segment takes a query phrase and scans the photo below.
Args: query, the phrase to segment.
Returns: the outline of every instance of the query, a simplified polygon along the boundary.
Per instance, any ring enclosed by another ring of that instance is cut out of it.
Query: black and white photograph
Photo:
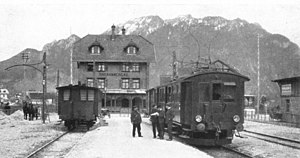
[[[176,0],[169,1],[104,0],[0,0],[0,158],[7,158],[185,158],[300,158],[300,2],[296,0]]]

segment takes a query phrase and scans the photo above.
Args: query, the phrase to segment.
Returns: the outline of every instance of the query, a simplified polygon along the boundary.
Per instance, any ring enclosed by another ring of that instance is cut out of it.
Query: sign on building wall
[[[99,76],[128,76],[128,74],[126,73],[99,73]]]
[[[285,84],[281,86],[281,95],[286,96],[288,96],[292,94],[292,89],[291,84]]]

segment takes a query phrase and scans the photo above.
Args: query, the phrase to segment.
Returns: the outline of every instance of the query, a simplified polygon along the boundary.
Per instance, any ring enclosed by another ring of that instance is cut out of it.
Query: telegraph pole
[[[46,56],[46,52],[44,52],[43,56],[43,60],[41,62],[33,64],[19,64],[11,66],[5,69],[5,70],[9,71],[11,68],[21,66],[25,66],[23,67],[27,66],[35,69],[41,73],[43,78],[42,82],[43,88],[43,97],[42,114],[42,122],[45,123],[45,107],[46,105],[45,101],[46,97],[45,97],[47,90],[46,91],[47,83],[47,67]],[[34,66],[38,65],[42,64],[43,64],[43,69],[41,70]]]
[[[173,57],[172,65],[172,69],[173,71],[172,76],[172,80],[175,80],[177,77],[177,71],[176,58],[176,53],[177,52],[173,51],[173,54],[172,59]]]
[[[29,59],[29,54],[30,52],[23,51],[22,55],[23,63],[24,64],[26,64]],[[26,80],[26,68],[27,67],[23,66],[23,74],[24,84]],[[26,90],[24,86],[24,100],[26,100]]]
[[[260,47],[260,40],[259,42],[260,38],[260,34],[258,32],[257,37],[257,50],[258,48],[257,53],[257,72],[258,70],[257,75],[257,88],[258,86],[257,95],[257,112],[259,116],[260,99],[260,50],[259,45]]]
[[[46,56],[46,52],[44,52],[43,59],[44,64],[43,67],[43,100],[42,115],[42,119],[44,124],[45,122],[45,112],[46,102],[46,98],[47,88],[46,90],[47,86],[47,67]]]

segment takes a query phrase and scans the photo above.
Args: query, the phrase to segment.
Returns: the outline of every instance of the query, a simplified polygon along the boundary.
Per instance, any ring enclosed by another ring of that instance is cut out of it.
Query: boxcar
[[[249,80],[249,78],[242,75],[235,70],[231,68],[226,64],[218,60],[218,61],[211,63],[222,67],[220,68],[213,67],[199,71],[194,74],[184,77],[178,79],[169,83],[152,88],[147,91],[148,95],[149,107],[151,108],[154,104],[160,106],[165,110],[165,105],[170,104],[175,113],[173,132],[186,142],[190,144],[197,145],[213,146],[218,145],[230,144],[233,138],[234,132],[243,130],[244,114],[244,82]]]
[[[75,128],[79,125],[86,125],[88,130],[94,123],[95,123],[98,115],[98,100],[100,100],[102,95],[101,96],[101,91],[97,88],[92,87],[88,87],[84,85],[68,85],[70,86],[57,87],[58,93],[58,114],[60,119],[64,121],[65,126],[70,130]]]

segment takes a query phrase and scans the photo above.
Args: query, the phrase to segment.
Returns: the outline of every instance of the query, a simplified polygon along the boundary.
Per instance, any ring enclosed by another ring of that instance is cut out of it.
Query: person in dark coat
[[[172,128],[173,118],[175,117],[174,112],[169,103],[166,107],[167,110],[166,115],[167,131],[168,131],[169,139],[166,140],[171,141],[173,138],[172,132]]]
[[[138,108],[136,107],[134,107],[134,109],[131,114],[131,122],[133,126],[132,135],[134,138],[135,136],[135,132],[137,128],[138,136],[141,137],[142,137],[141,132],[141,127],[140,125],[142,121],[140,113],[138,112]]]
[[[164,139],[164,130],[165,120],[165,116],[164,112],[161,107],[158,107],[158,129],[159,137],[160,139]]]
[[[158,110],[156,105],[153,105],[153,107],[151,111],[150,118],[150,119],[152,123],[153,138],[156,138],[156,131],[159,132],[158,129]]]

